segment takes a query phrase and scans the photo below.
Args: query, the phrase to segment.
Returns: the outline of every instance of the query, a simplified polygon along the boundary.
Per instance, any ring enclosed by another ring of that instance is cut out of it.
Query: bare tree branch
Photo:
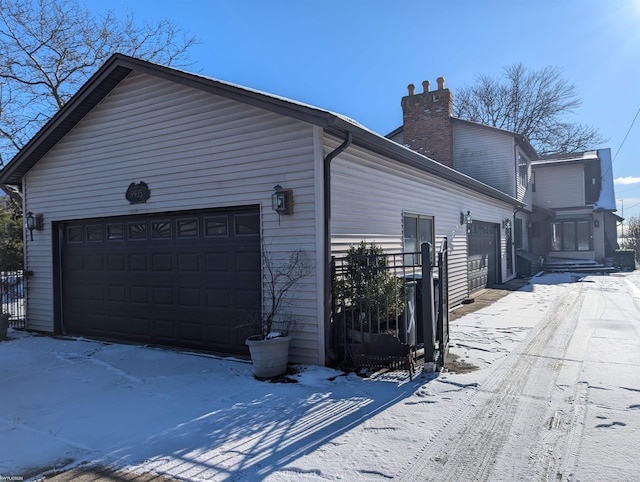
[[[581,104],[581,100],[577,97],[575,86],[564,79],[560,70],[555,67],[545,67],[539,70],[532,70],[519,63],[504,67],[502,74],[498,78],[479,74],[474,85],[459,90],[454,101],[454,116],[461,118],[525,135],[541,155],[560,152],[569,152],[586,150],[606,141],[595,128],[571,122],[569,118]]]
[[[10,159],[56,111],[60,109],[86,80],[92,74],[114,53],[119,52],[166,65],[185,66],[189,64],[189,49],[198,42],[195,38],[187,35],[170,20],[150,21],[138,25],[130,13],[121,21],[110,11],[101,17],[95,16],[76,0],[0,0],[0,152],[4,159]]]

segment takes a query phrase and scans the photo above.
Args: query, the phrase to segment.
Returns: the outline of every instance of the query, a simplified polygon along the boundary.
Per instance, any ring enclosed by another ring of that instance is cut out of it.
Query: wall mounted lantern
[[[30,233],[30,240],[33,241],[33,230],[43,230],[44,226],[43,214],[38,214],[34,215],[30,210],[27,214],[25,219],[26,223],[26,227]]]
[[[473,219],[470,211],[467,211],[465,215],[465,213],[460,213],[460,225],[466,224],[467,228],[467,232],[471,232],[471,226],[473,222]]]
[[[511,220],[507,218],[503,222],[503,228],[507,230],[511,229],[512,226],[511,221]]]
[[[473,221],[472,216],[470,211],[467,211],[465,215],[465,213],[460,213],[460,225],[465,224],[469,225],[472,224]]]
[[[597,229],[600,225],[600,224],[599,220],[596,220],[594,221],[594,225]]]
[[[274,188],[275,191],[272,195],[272,209],[281,215],[286,215],[293,214],[293,191],[288,189],[283,189],[281,185],[277,184]]]

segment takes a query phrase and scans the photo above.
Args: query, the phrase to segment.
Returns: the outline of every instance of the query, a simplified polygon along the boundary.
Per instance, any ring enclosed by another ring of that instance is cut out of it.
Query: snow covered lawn
[[[466,315],[451,325],[452,352],[461,361],[479,367],[471,372],[418,375],[412,382],[403,371],[365,378],[315,366],[298,366],[297,383],[267,383],[254,380],[249,362],[145,347],[45,337],[12,331],[10,341],[0,343],[0,477],[29,476],[66,469],[86,463],[109,466],[135,472],[154,472],[185,480],[382,480],[398,477],[409,481],[412,467],[429,457],[431,449],[446,447],[446,436],[464,423],[513,365],[508,364],[534,329],[573,290],[582,307],[598,301],[582,292],[587,289],[606,291],[622,285],[631,304],[640,302],[640,281],[635,272],[627,277],[590,277],[576,289],[577,277],[569,274],[546,275],[480,311]],[[599,366],[565,364],[571,371],[558,370],[554,391],[564,383],[580,388],[573,413],[554,408],[555,392],[542,395],[542,410],[558,416],[539,421],[542,426],[565,423],[573,441],[567,441],[568,456],[576,465],[584,452],[589,458],[585,481],[613,475],[608,462],[597,458],[597,445],[640,443],[640,344],[638,306],[623,316],[635,318],[636,339],[627,333],[615,344],[607,334],[622,329],[613,322],[620,312],[608,311],[609,324],[595,327],[599,343],[593,344],[593,330],[583,336],[571,336],[570,348],[590,343]],[[516,434],[530,429],[526,418],[513,417],[511,429],[510,450],[531,456],[531,442]],[[569,381],[571,373],[587,379],[582,386]],[[594,313],[603,314],[603,305],[593,306]],[[592,395],[589,387],[603,388]],[[615,463],[630,462],[625,456]]]

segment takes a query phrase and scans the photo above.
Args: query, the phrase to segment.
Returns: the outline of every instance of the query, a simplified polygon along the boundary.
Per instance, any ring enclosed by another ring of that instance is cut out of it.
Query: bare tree
[[[501,76],[478,75],[475,85],[458,90],[454,103],[454,116],[461,118],[525,135],[540,154],[563,153],[587,150],[605,141],[595,128],[572,122],[568,119],[582,103],[577,96],[575,86],[564,79],[560,70],[555,67],[545,67],[539,70],[528,69],[520,62],[504,68]]]
[[[640,216],[632,216],[628,221],[625,231],[623,236],[619,238],[619,243],[621,248],[635,251],[637,259],[640,259]]]
[[[167,65],[184,66],[189,64],[189,49],[196,43],[196,39],[187,35],[171,21],[166,19],[155,22],[136,23],[130,13],[121,21],[110,11],[103,16],[96,16],[75,0],[0,0],[0,167],[17,152],[56,111],[61,108],[87,79],[112,54],[118,52]]]

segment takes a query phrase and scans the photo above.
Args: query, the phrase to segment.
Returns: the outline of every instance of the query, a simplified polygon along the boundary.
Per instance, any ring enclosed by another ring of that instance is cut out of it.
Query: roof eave
[[[328,131],[338,136],[346,130],[351,131],[354,137],[353,143],[378,153],[392,158],[402,163],[436,175],[441,178],[460,184],[468,188],[509,204],[519,209],[523,208],[525,204],[510,196],[490,186],[408,148],[387,138],[353,125],[338,117],[332,123]]]
[[[20,184],[23,176],[61,139],[69,132],[132,71],[142,72],[205,91],[214,93],[274,112],[283,114],[322,127],[327,127],[336,115],[325,111],[300,104],[286,102],[282,99],[222,82],[133,58],[120,54],[114,54],[78,91],[29,141],[0,172],[0,184]]]

